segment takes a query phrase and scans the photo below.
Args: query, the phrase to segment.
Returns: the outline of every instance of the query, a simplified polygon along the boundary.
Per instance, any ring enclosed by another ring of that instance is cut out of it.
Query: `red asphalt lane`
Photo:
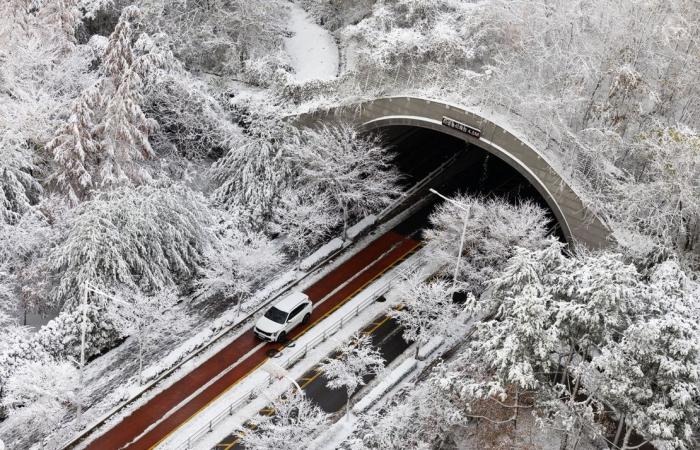
[[[267,359],[267,352],[273,349],[281,350],[284,345],[268,343],[242,361],[239,360],[261,342],[254,336],[251,328],[227,346],[147,402],[85,447],[90,450],[114,450],[125,448],[132,450],[146,450],[154,446]],[[418,242],[391,231],[378,238],[362,250],[304,291],[315,304],[321,299],[365,268],[369,267],[319,306],[315,307],[309,325],[305,327],[297,327],[288,337],[293,340],[345,302],[356,292],[416,248]],[[164,420],[134,441],[140,435],[152,424],[156,422],[200,388],[235,363],[239,364],[186,403]]]

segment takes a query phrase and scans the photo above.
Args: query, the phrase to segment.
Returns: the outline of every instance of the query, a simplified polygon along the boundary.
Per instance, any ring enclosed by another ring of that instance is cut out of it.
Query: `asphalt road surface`
[[[263,343],[255,338],[251,329],[202,364],[133,412],[87,446],[89,450],[128,449],[149,449],[153,447],[260,365],[266,361],[271,350],[279,350],[284,346],[276,343]],[[417,249],[419,242],[395,231],[390,231],[377,239],[305,291],[315,305],[309,325],[305,327],[298,327],[288,336],[291,342],[354,296],[360,290]],[[198,389],[233,365],[237,365],[193,398],[178,406]],[[345,286],[319,304],[321,300],[345,282]]]

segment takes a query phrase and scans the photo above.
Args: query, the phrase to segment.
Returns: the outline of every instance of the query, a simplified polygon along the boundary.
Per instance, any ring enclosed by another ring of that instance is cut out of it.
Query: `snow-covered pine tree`
[[[141,17],[140,10],[134,6],[128,6],[122,10],[119,22],[110,36],[103,60],[104,79],[101,86],[111,93],[105,97],[106,102],[104,114],[96,128],[96,132],[99,136],[101,149],[97,173],[99,186],[107,187],[133,183],[142,184],[150,181],[151,177],[148,171],[138,162],[154,158],[155,155],[149,141],[149,135],[155,131],[158,125],[155,120],[147,118],[142,109],[144,80],[153,77],[158,68],[168,63],[168,58],[158,52],[156,47],[147,36],[142,35],[135,41],[135,28]]]
[[[12,136],[9,130],[0,134],[0,221],[5,224],[15,224],[20,218],[38,199],[43,190],[38,181],[34,176],[40,170],[35,164],[31,149],[21,140],[21,136]]]
[[[68,120],[58,131],[54,137],[46,146],[47,151],[52,153],[56,168],[47,181],[66,195],[70,203],[74,206],[88,197],[89,193],[95,186],[91,172],[97,162],[101,148],[97,139],[95,117],[102,105],[103,100],[99,90],[94,87],[85,91],[73,102]]]
[[[643,319],[632,325],[618,336],[619,342],[611,342],[590,362],[594,370],[588,372],[587,383],[594,394],[612,406],[627,428],[619,448],[624,450],[639,447],[629,441],[633,431],[640,433],[646,440],[664,448],[693,449],[692,435],[700,420],[700,405],[696,402],[700,395],[700,330],[696,322],[673,308],[662,315]]]

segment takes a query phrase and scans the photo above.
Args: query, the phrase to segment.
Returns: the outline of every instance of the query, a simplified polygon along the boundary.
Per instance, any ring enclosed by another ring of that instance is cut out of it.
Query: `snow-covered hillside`
[[[298,0],[2,0],[0,10],[0,448],[56,448],[72,436],[268,298],[275,280],[281,285],[375,226],[375,215],[400,197],[412,175],[392,150],[421,144],[426,167],[439,159],[430,153],[438,140],[415,141],[411,130],[396,128],[384,136],[364,134],[344,122],[300,130],[292,119],[297,113],[395,94],[431,98],[470,108],[517,132],[545,157],[614,236],[606,251],[572,253],[552,237],[557,231],[546,210],[522,198],[501,200],[510,178],[488,192],[458,192],[423,218],[427,228],[411,236],[423,240],[425,257],[437,270],[428,280],[407,274],[400,287],[405,305],[392,313],[405,339],[424,344],[440,335],[453,345],[443,363],[421,367],[420,383],[389,395],[373,414],[359,415],[338,446],[345,448],[418,448],[521,445],[520,418],[528,413],[527,428],[556,429],[561,449],[594,442],[630,449],[647,442],[660,449],[690,449],[700,418],[700,5],[694,0],[524,0]],[[451,332],[454,322],[474,324],[468,338]],[[462,178],[480,180],[488,170],[486,162]]]

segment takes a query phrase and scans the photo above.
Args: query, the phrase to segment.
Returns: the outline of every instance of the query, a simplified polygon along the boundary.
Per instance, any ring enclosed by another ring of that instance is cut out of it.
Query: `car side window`
[[[289,318],[288,320],[292,320],[295,317],[304,309],[304,305],[303,304],[299,306],[298,306],[290,313]]]

